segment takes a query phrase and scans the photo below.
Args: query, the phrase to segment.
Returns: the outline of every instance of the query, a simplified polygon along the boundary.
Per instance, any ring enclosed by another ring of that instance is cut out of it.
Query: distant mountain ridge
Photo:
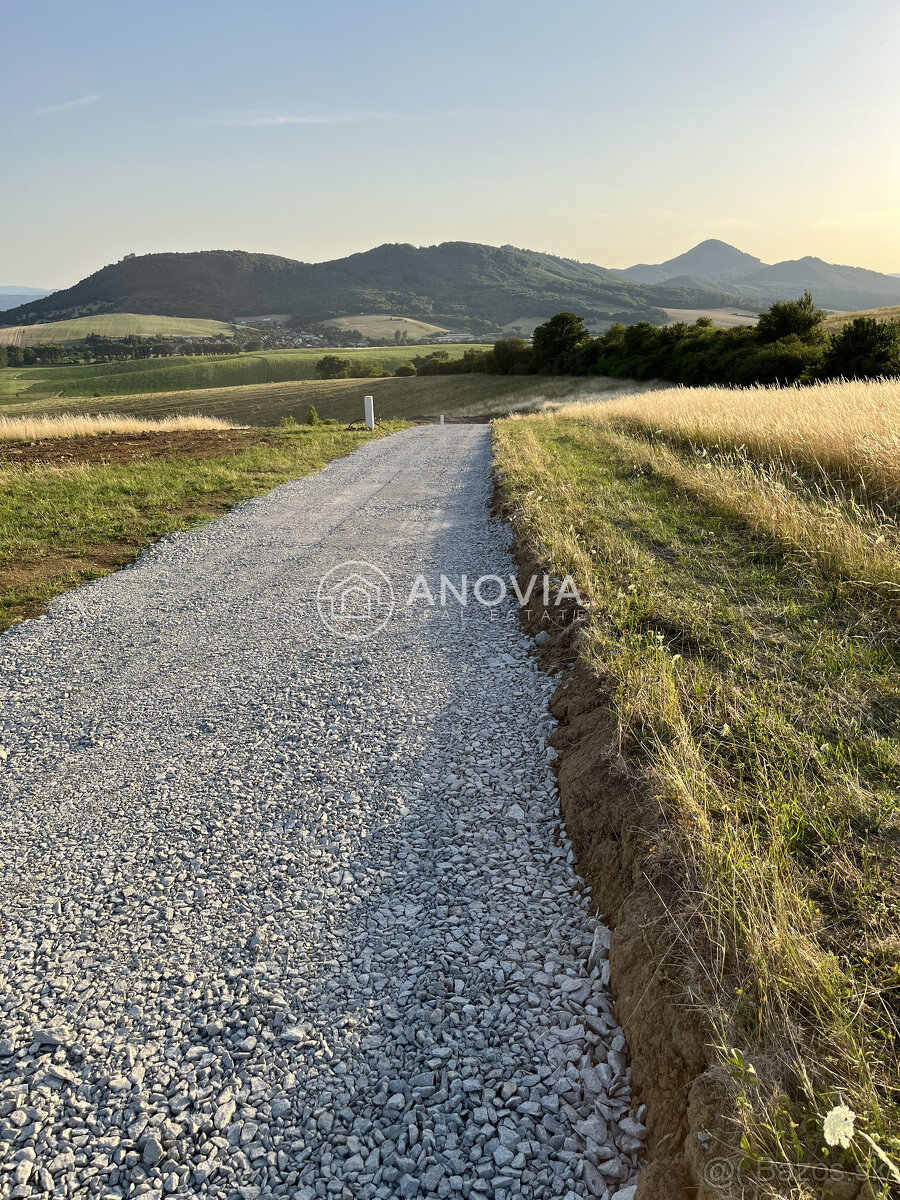
[[[663,288],[628,279],[621,272],[509,246],[499,248],[467,242],[450,242],[420,249],[406,244],[388,244],[338,260],[313,265],[273,255],[228,250],[153,254],[122,259],[69,288],[0,315],[1,324],[26,324],[108,312],[120,312],[223,319],[270,313],[291,314],[309,323],[362,313],[402,315],[473,332],[497,328],[525,317],[547,317],[567,308],[593,319],[620,317],[661,319],[664,307],[697,308],[728,304],[729,296],[716,288]]]
[[[47,290],[15,285],[0,285],[0,312],[33,302],[52,294]]]
[[[690,286],[728,291],[734,300],[757,306],[765,306],[774,300],[795,297],[808,288],[819,305],[843,312],[900,304],[900,277],[859,268],[827,263],[820,259],[810,256],[769,265],[759,259],[717,239],[708,239],[685,253],[660,264],[636,264],[621,273],[638,282],[660,286]]]
[[[514,247],[455,242],[420,248],[407,244],[387,244],[342,259],[310,264],[275,255],[223,250],[131,256],[105,267],[70,288],[47,294],[36,288],[3,301],[14,288],[0,288],[0,325],[32,324],[113,312],[223,320],[266,314],[290,314],[308,324],[365,313],[410,317],[456,330],[478,333],[571,309],[590,321],[664,321],[663,309],[703,309],[738,306],[760,310],[778,299],[796,297],[808,288],[819,305],[836,311],[858,311],[900,304],[900,277],[805,257],[771,265],[718,239],[710,239],[661,264],[638,264],[621,271]]]

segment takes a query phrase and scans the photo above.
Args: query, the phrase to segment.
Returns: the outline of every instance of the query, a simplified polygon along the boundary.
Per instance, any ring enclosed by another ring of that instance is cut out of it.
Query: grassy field
[[[240,386],[314,379],[316,364],[327,352],[349,360],[377,361],[389,372],[414,357],[427,354],[436,349],[447,350],[451,358],[460,357],[469,346],[419,346],[324,351],[320,349],[283,350],[239,355],[187,356],[79,366],[66,365],[0,369],[0,405],[11,399],[37,399],[41,397],[85,397],[127,395]]]
[[[824,323],[825,329],[831,333],[837,332],[856,317],[872,317],[880,321],[895,322],[900,320],[900,306],[892,306],[846,313],[835,313],[827,316]]]
[[[27,346],[50,342],[62,344],[80,342],[93,333],[108,337],[123,337],[131,335],[150,336],[158,334],[174,337],[214,337],[220,335],[231,336],[234,331],[233,326],[220,321],[122,313],[98,315],[54,322],[6,328],[0,328],[0,344]]]
[[[900,804],[900,437],[900,386],[856,382],[792,390],[673,389],[602,403],[583,402],[498,425],[495,458],[522,542],[558,572],[573,572],[589,612],[580,654],[608,691],[622,757],[609,768],[641,781],[663,816],[664,834],[642,843],[630,871],[678,882],[682,899],[673,920],[666,971],[675,973],[688,1007],[705,1014],[716,1033],[713,1057],[731,1077],[747,1168],[768,1160],[795,1164],[823,1162],[871,1178],[875,1196],[895,1195],[888,1180],[900,1183],[871,1142],[896,1161],[900,1152]],[[857,1113],[857,1132],[848,1149],[823,1152],[823,1116],[841,1102]],[[793,1182],[765,1195],[816,1196],[798,1167]]]
[[[10,462],[10,451],[17,443],[0,444],[0,630],[37,613],[52,597],[132,561],[147,544],[170,532],[186,528],[221,513],[239,501],[260,494],[285,481],[316,470],[376,435],[318,427],[287,431],[225,430],[172,432],[147,429],[113,436],[108,432],[74,437],[64,444],[72,460],[61,464],[54,456],[62,440],[56,437],[34,447],[26,465]],[[46,461],[42,461],[42,445],[47,447]]]
[[[358,315],[332,319],[322,323],[326,326],[342,330],[355,330],[370,338],[377,339],[392,339],[397,331],[406,332],[410,338],[420,339],[450,332],[446,327],[426,323],[412,318],[391,316],[380,314],[362,314]]]
[[[728,328],[736,326],[756,326],[758,317],[740,308],[732,307],[701,309],[681,309],[669,308],[665,309],[671,323],[683,322],[689,324],[694,323],[698,318],[707,317],[713,321],[714,326],[721,328]]]
[[[260,384],[236,387],[71,400],[64,397],[2,403],[0,412],[11,417],[75,412],[118,413],[155,418],[186,412],[210,415],[241,424],[276,426],[287,415],[302,423],[311,404],[323,419],[335,418],[346,424],[362,419],[364,394],[373,394],[377,419],[434,419],[442,412],[452,419],[482,419],[516,410],[537,407],[546,402],[596,392],[605,381],[594,379],[484,376],[474,375],[405,377],[365,380],[304,381],[283,384]],[[622,381],[608,380],[610,387],[628,389]]]

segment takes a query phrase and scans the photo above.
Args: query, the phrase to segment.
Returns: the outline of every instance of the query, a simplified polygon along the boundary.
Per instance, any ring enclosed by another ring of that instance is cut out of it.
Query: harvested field
[[[105,410],[142,419],[158,419],[185,412],[241,424],[276,425],[287,416],[302,423],[311,404],[323,419],[333,418],[347,424],[362,418],[364,394],[374,394],[376,417],[380,420],[435,420],[441,412],[455,419],[479,420],[581,395],[621,394],[640,386],[623,380],[586,379],[573,377],[511,377],[476,374],[363,380],[302,381],[85,399],[80,401],[62,397],[3,404],[1,412],[17,417],[68,414],[74,410],[99,415]]]

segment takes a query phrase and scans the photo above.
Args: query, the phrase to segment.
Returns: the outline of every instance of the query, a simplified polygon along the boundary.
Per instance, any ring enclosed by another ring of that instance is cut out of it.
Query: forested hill
[[[15,325],[64,319],[93,313],[122,312],[222,319],[288,313],[310,323],[355,314],[381,312],[412,317],[471,331],[495,328],[522,318],[547,316],[571,308],[589,320],[628,313],[639,319],[655,307],[695,308],[729,303],[721,291],[644,284],[597,266],[511,247],[499,248],[462,241],[424,248],[392,243],[338,260],[310,265],[278,256],[237,251],[209,251],[132,256],[100,270],[74,286],[0,314],[0,324]]]

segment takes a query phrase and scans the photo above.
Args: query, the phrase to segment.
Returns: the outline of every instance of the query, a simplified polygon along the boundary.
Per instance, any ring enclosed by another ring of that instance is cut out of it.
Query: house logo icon
[[[320,580],[316,599],[320,620],[330,631],[347,640],[364,641],[384,628],[392,616],[394,604],[394,589],[388,576],[376,566],[365,561],[349,560],[336,565]]]

